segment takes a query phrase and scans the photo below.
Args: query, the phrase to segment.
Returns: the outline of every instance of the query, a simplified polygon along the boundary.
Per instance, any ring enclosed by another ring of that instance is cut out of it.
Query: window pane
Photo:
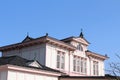
[[[77,63],[77,72],[80,72],[80,63],[78,58]]]
[[[83,72],[85,75],[86,71],[86,59],[84,58],[82,59],[83,63]]]
[[[73,65],[73,71],[76,71],[76,60],[74,56]]]
[[[57,68],[64,69],[65,65],[65,57],[64,52],[58,51],[57,54]]]
[[[93,65],[93,73],[95,76],[95,62]]]
[[[83,59],[81,59],[81,71],[83,74]]]
[[[93,64],[93,74],[95,75],[99,75],[98,68],[98,62],[94,61]]]
[[[78,43],[77,48],[78,50],[83,51],[83,48],[80,43],[79,45]]]
[[[57,68],[61,67],[60,66],[60,56],[61,55],[57,54]]]
[[[85,59],[84,65],[85,69],[85,73],[87,73],[87,61]]]
[[[98,62],[96,65],[96,75],[99,75],[98,68]]]
[[[64,54],[62,54],[61,57],[61,69],[64,69],[65,59],[64,58]]]

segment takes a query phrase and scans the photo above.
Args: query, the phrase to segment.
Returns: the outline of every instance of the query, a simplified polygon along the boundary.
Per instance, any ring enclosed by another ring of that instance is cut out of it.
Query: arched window
[[[83,51],[83,48],[80,43],[77,45],[77,49],[81,51]]]

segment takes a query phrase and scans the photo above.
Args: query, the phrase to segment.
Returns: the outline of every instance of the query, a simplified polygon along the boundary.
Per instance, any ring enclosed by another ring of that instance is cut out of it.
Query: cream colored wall
[[[87,74],[80,74],[73,71],[73,57],[76,56],[82,57],[87,59],[87,66],[90,66],[89,65],[89,61],[87,56],[86,55],[85,51],[87,50],[87,46],[85,45],[80,45],[83,47],[83,51],[77,50],[77,49],[72,53],[71,53],[70,57],[71,61],[70,59],[71,64],[70,62],[71,66],[70,71],[71,72],[70,75],[73,76],[80,76],[85,75],[85,76],[89,74],[89,68],[87,67]],[[80,44],[74,41],[72,41],[71,44],[76,47],[78,47],[76,46]]]
[[[0,80],[7,80],[7,71],[0,71]]]
[[[74,56],[77,56],[82,57],[87,59],[87,66],[90,66],[89,65],[89,61],[87,56],[86,55],[85,51],[87,50],[87,46],[85,45],[80,45],[83,47],[83,51],[78,50],[76,49],[75,51],[71,52],[70,57],[70,73],[68,73],[72,76],[81,76],[86,75],[84,76],[89,75],[90,71],[89,73],[89,68],[87,67],[88,71],[87,69],[87,74],[80,74],[73,71],[73,60]],[[71,44],[77,48],[77,44],[78,45],[80,44],[74,41],[73,41],[69,44]]]
[[[45,44],[40,44],[42,45],[39,45],[28,47],[15,50],[3,52],[2,55],[5,56],[12,56],[17,55],[30,60],[36,59],[37,60],[42,64],[44,65],[45,63],[45,55],[46,49],[45,48]]]
[[[57,69],[56,66],[57,51],[60,51],[65,52],[65,69],[60,71],[62,71],[65,72],[70,75],[73,76],[93,76],[93,61],[97,61],[99,64],[99,76],[104,76],[104,61],[103,61],[99,59],[90,58],[87,56],[86,55],[85,51],[87,50],[87,46],[86,45],[82,45],[83,49],[83,51],[82,52],[78,50],[73,51],[75,52],[69,51],[67,50],[56,46],[51,44],[47,44],[46,47],[46,66],[50,67],[54,69],[61,70],[59,69]],[[85,74],[80,74],[73,71],[73,59],[74,55],[82,57],[87,59],[87,73]],[[70,43],[75,46],[76,46],[79,44],[75,42]]]
[[[63,70],[60,71],[62,71],[67,73],[71,75],[79,75],[83,76],[81,74],[77,74],[74,72],[73,71],[73,59],[74,55],[76,55],[82,57],[87,58],[87,74],[84,74],[88,76],[93,76],[93,60],[95,60],[99,62],[99,76],[104,76],[104,61],[99,60],[97,59],[93,59],[95,58],[90,59],[86,56],[85,51],[87,50],[87,46],[86,45],[82,45],[83,49],[83,52],[82,52],[78,50],[73,51],[75,52],[70,52],[70,51],[64,48],[58,47],[52,44],[42,44],[40,45],[39,45],[28,47],[22,49],[9,51],[5,52],[3,52],[3,56],[19,55],[19,56],[29,59],[34,59],[36,55],[36,60],[38,60],[41,64],[45,65],[54,69],[60,70],[59,69],[56,68],[57,52],[58,51],[66,52],[65,53],[65,69]],[[70,43],[75,46],[76,46],[78,45],[79,44],[73,41]]]
[[[69,74],[72,76],[76,76],[74,75],[79,76],[84,76],[82,75],[89,76],[94,76],[93,73],[93,61],[97,61],[99,64],[99,75],[97,76],[104,76],[105,75],[104,70],[104,61],[99,59],[93,58],[92,57],[90,58],[87,56],[86,55],[85,51],[88,50],[87,47],[88,49],[87,45],[82,45],[84,44],[80,45],[83,47],[83,51],[82,52],[76,49],[70,56],[70,60],[71,58],[70,63],[71,61],[70,65],[71,67],[70,68],[70,72],[73,72]],[[87,74],[81,74],[83,75],[79,74],[78,74],[74,72],[73,71],[73,57],[74,55],[82,57],[87,59]],[[74,41],[71,42],[71,44],[76,47],[78,46],[76,45],[80,44]]]
[[[100,71],[99,75],[101,76],[105,76],[104,70],[105,72],[104,66],[104,62],[103,61],[99,61],[99,66],[100,64],[99,71]]]
[[[10,71],[9,69],[8,74],[8,79],[5,80],[58,80],[58,77],[45,75],[32,73],[22,72],[14,71]],[[6,79],[1,79],[4,80]]]
[[[91,57],[90,61],[92,62],[88,64],[91,64],[91,67],[89,71],[91,70],[91,74],[87,74],[89,75],[92,76],[96,76],[98,75],[93,75],[93,61],[97,61],[99,66],[98,68],[99,74],[98,72],[99,75],[97,76],[104,76],[105,75],[104,70],[104,61],[99,59],[93,58]]]
[[[61,48],[54,45],[48,44],[46,46],[46,66],[50,67],[54,69],[60,70],[60,69],[57,69],[56,67],[57,63],[56,65],[57,57],[57,51],[61,51],[65,53],[65,69],[60,71],[68,72],[66,73],[68,73],[69,69],[69,51],[66,49]]]
[[[69,44],[71,44],[76,47],[78,46],[76,45],[80,44],[74,41],[70,41],[72,42]],[[87,45],[80,45],[83,47],[83,51],[86,51],[87,49]]]

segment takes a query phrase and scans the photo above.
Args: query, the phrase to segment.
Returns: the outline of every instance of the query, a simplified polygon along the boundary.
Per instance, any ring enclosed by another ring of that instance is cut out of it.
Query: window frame
[[[73,59],[73,71],[80,74],[87,74],[87,59],[82,57],[74,56]],[[79,69],[78,70],[78,68],[79,68]]]
[[[56,64],[56,68],[61,69],[65,69],[65,52],[59,51],[57,51],[57,59]],[[59,58],[59,59],[58,60],[58,58]]]
[[[93,61],[93,75],[94,75],[98,76],[99,74],[99,65],[98,61]]]
[[[56,67],[59,68],[60,68],[60,54],[58,50],[57,55],[57,60]]]
[[[83,47],[80,42],[77,46],[77,48],[79,51],[83,51]]]

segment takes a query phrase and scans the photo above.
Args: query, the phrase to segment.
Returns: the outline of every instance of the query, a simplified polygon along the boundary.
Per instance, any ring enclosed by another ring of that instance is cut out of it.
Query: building
[[[1,57],[0,60],[0,80],[58,80],[58,76],[62,75],[61,74],[60,71],[55,70],[42,65],[38,62],[34,60],[29,60],[22,58],[18,56],[12,56],[8,57]]]
[[[56,71],[61,71],[55,76],[59,77],[58,76],[65,74],[63,75],[76,76],[96,76],[105,76],[104,69],[104,60],[105,60],[109,57],[101,55],[96,53],[89,50],[88,49],[89,44],[90,44],[84,37],[82,31],[78,37],[73,37],[75,36],[70,37],[60,40],[57,39],[52,37],[48,36],[48,34],[47,34],[44,36],[37,38],[32,38],[28,36],[22,41],[19,43],[9,45],[1,47],[0,46],[0,50],[2,53],[2,57],[18,56],[25,59],[30,60],[35,60],[37,63],[37,61],[42,65],[50,68],[51,69],[55,69],[50,72],[54,74],[54,70]],[[50,79],[53,80],[58,80],[56,79]],[[15,80],[17,79],[13,79],[11,80]],[[5,65],[8,66],[10,65]],[[16,66],[15,64],[14,66]],[[19,66],[18,64],[17,66]],[[36,78],[35,80],[37,80]],[[37,64],[38,66],[38,63]]]

